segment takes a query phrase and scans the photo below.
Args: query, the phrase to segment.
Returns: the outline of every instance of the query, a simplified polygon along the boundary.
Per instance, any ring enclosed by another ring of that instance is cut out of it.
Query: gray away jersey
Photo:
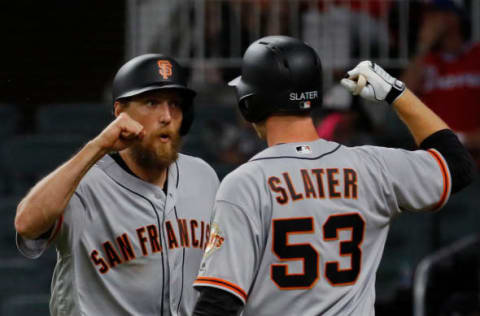
[[[442,207],[450,195],[450,174],[443,157],[435,150],[409,151],[369,146],[347,147],[320,139],[312,142],[282,144],[268,148],[234,171],[223,180],[217,193],[209,242],[203,259],[198,278],[194,282],[194,287],[209,286],[225,290],[235,295],[245,303],[244,316],[289,315],[374,315],[375,287],[375,274],[380,262],[392,217],[404,211],[430,211]]]
[[[218,187],[218,179],[213,169],[200,159],[180,154],[178,160],[169,167],[167,197],[161,188],[141,180],[125,171],[109,156],[103,157],[84,177],[55,228],[49,240],[26,240],[17,235],[17,245],[23,254],[32,258],[39,257],[49,244],[53,243],[57,250],[57,262],[52,281],[51,315],[191,315],[197,295],[191,286],[197,274],[209,234],[209,226],[216,191]]]

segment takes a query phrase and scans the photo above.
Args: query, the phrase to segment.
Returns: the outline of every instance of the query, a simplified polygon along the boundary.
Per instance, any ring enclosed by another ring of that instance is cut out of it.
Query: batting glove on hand
[[[376,101],[381,101],[385,100],[391,105],[405,90],[405,84],[401,81],[393,77],[378,65],[370,61],[362,61],[353,69],[347,72],[348,76],[341,80],[341,84],[353,94],[359,87],[357,87],[359,75],[362,75],[366,78],[367,82],[365,86],[358,94],[367,100]]]

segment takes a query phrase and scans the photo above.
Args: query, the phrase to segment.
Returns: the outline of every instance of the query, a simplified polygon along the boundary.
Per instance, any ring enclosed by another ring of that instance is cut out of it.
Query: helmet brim
[[[239,101],[248,96],[252,95],[254,92],[254,87],[253,87],[248,83],[243,80],[241,76],[239,76],[229,82],[228,85],[233,87],[236,89],[237,95]]]
[[[239,76],[237,77],[232,80],[228,82],[228,85],[234,87],[238,86],[239,84],[242,80],[241,76]]]
[[[158,90],[164,90],[168,89],[175,90],[179,90],[187,95],[192,98],[196,95],[195,91],[186,87],[182,85],[174,84],[168,84],[166,85],[153,85],[129,91],[117,97],[116,100],[117,100],[130,97],[139,95],[148,92]]]

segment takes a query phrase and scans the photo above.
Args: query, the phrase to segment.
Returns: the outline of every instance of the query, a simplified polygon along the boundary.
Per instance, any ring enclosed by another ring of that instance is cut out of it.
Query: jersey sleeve
[[[373,152],[381,165],[381,169],[384,174],[381,179],[387,182],[387,187],[392,194],[400,210],[417,211],[433,211],[442,208],[446,203],[450,195],[451,187],[451,178],[447,163],[441,154],[436,149],[409,151],[401,149],[381,148],[377,147]]]
[[[79,194],[76,191],[70,200],[62,216],[59,217],[55,222],[49,233],[42,236],[34,240],[24,238],[17,233],[16,238],[17,247],[24,256],[28,258],[35,259],[41,256],[48,247],[53,243],[57,245],[57,247],[69,251],[70,247],[66,247],[68,243],[72,243],[79,238],[79,231],[83,221],[84,221],[85,207]]]
[[[258,200],[258,194],[253,192],[255,187],[250,186],[244,178],[234,176],[224,180],[219,189],[214,208],[214,212],[209,241],[206,248],[198,276],[194,283],[194,287],[208,286],[224,290],[231,293],[240,299],[244,304],[247,300],[249,289],[257,272],[260,259],[262,234],[260,227],[260,219],[256,216],[259,206],[255,205]]]

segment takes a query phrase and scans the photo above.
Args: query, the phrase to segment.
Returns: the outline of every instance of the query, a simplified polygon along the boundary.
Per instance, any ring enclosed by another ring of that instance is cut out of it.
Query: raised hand
[[[120,113],[117,118],[104,129],[93,141],[96,144],[106,152],[119,151],[129,147],[134,143],[142,140],[145,134],[144,127],[139,123],[133,119],[126,113]]]
[[[373,101],[386,101],[391,105],[405,90],[405,84],[401,81],[393,77],[389,74],[381,67],[371,61],[362,61],[353,69],[347,72],[347,77],[341,80],[341,84],[352,93],[357,93],[364,98]],[[367,79],[367,83],[359,93],[358,91],[359,75],[363,76]]]

